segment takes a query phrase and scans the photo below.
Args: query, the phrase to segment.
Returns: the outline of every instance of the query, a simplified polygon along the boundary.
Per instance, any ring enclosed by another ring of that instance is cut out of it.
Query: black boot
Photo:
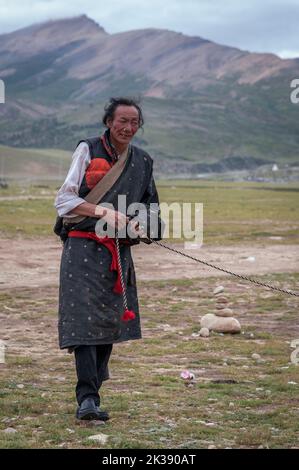
[[[78,408],[76,412],[76,418],[82,420],[98,420],[105,421],[109,420],[109,414],[105,411],[100,410],[98,406],[97,407],[93,398],[86,398],[81,404]]]

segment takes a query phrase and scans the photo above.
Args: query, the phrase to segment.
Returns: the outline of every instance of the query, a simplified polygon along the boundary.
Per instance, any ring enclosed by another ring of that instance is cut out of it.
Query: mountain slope
[[[257,54],[217,44],[199,37],[191,37],[175,32],[150,28],[110,35],[92,20],[84,16],[43,23],[0,36],[0,76],[6,83],[6,103],[0,107],[0,144],[24,147],[51,147],[72,149],[80,138],[99,133],[102,108],[110,95],[142,95],[146,121],[145,132],[139,132],[138,143],[151,152],[161,168],[184,168],[193,162],[212,164],[225,157],[242,157],[250,156],[271,161],[295,161],[298,157],[299,107],[290,103],[290,81],[299,75],[299,60],[283,60],[272,54]]]

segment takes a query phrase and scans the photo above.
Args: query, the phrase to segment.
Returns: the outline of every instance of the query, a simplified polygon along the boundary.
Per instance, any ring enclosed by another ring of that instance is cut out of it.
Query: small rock
[[[251,262],[255,262],[255,257],[254,256],[250,256],[246,258],[246,260]]]
[[[221,286],[216,287],[213,292],[214,295],[216,295],[224,291],[224,287],[220,285]]]
[[[271,431],[275,433],[279,432],[281,431],[277,428],[273,427],[271,427]]]
[[[216,449],[216,446],[214,445],[210,445],[209,444],[208,449]]]
[[[90,422],[90,426],[92,427],[105,426],[106,422],[101,420],[90,420],[92,421],[88,421]]]
[[[217,303],[222,304],[224,303],[225,304],[229,303],[228,302],[228,298],[224,296],[217,296],[216,301]]]
[[[17,432],[18,431],[13,428],[9,427],[5,429],[4,432],[8,434],[12,434]]]
[[[94,435],[88,437],[88,440],[92,440],[97,442],[103,445],[105,445],[107,441],[109,436],[104,434],[100,434]]]
[[[208,422],[203,420],[198,420],[197,422],[206,426],[211,427],[216,426],[216,424],[212,422]]]
[[[252,357],[252,359],[256,360],[260,360],[261,358],[261,356],[259,354],[255,353],[253,353],[251,357]]]
[[[18,383],[17,388],[22,389],[24,388],[24,385],[23,384],[19,384]]]
[[[241,329],[241,325],[240,325],[239,321],[234,318],[230,317],[223,317],[217,316],[213,314],[207,314],[202,317],[201,322],[201,327],[204,328],[204,327],[219,333],[240,333]]]
[[[204,327],[200,329],[199,334],[202,337],[209,337],[209,329],[205,327]]]
[[[202,328],[207,328],[210,330],[212,326],[215,322],[217,318],[216,315],[212,314],[205,314],[201,319],[200,323]]]
[[[232,402],[230,402],[229,405],[229,407],[232,407],[230,408],[234,407],[234,403]]]
[[[224,308],[222,309],[218,310],[214,313],[218,316],[225,317],[231,317],[233,316],[233,312],[232,309],[228,308]]]

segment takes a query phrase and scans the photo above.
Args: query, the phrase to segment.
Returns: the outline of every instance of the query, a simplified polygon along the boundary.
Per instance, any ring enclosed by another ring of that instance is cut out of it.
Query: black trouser
[[[76,395],[79,406],[85,398],[93,398],[98,407],[100,404],[100,399],[99,390],[103,381],[109,379],[108,364],[112,349],[113,344],[108,344],[106,345],[96,345],[92,346],[84,345],[76,347],[74,350],[76,365],[77,376],[78,380],[76,388]]]

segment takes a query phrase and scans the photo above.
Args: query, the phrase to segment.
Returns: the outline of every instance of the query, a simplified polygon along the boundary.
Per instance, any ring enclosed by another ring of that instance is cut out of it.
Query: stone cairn
[[[200,336],[207,337],[209,336],[209,332],[212,331],[220,333],[226,333],[235,334],[241,332],[241,326],[238,320],[233,317],[233,311],[230,306],[228,298],[223,294],[224,290],[224,286],[219,286],[214,289],[213,293],[216,304],[215,313],[209,313],[205,315],[201,318],[201,325]]]

